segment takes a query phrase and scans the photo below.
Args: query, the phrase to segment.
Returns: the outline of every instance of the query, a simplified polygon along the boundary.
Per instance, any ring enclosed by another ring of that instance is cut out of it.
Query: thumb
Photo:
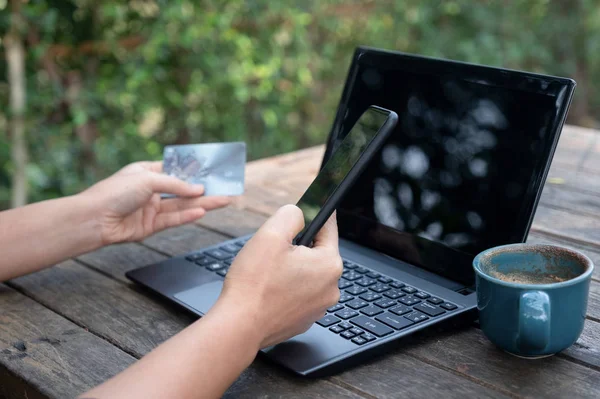
[[[275,214],[267,220],[259,230],[267,230],[282,235],[287,242],[291,243],[296,236],[304,227],[304,217],[302,211],[296,205],[285,205],[277,210]]]
[[[148,182],[151,189],[154,193],[161,193],[172,194],[183,197],[196,197],[202,195],[204,192],[204,186],[197,184],[191,184],[175,177],[153,172],[148,172]]]
[[[323,226],[315,237],[313,245],[314,248],[321,247],[332,247],[338,249],[339,242],[337,222],[336,216],[336,212],[334,212]]]

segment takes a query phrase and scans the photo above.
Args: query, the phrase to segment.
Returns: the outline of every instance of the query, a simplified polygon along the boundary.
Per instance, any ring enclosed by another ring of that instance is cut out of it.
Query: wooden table
[[[113,246],[67,261],[47,270],[0,284],[0,398],[72,397],[116,374],[192,322],[193,318],[176,307],[147,294],[124,277],[125,271],[254,231],[280,205],[296,201],[318,170],[324,147],[317,147],[250,163],[247,170],[247,194],[232,207],[214,212],[195,224],[165,231],[142,242]],[[226,393],[230,397],[331,397],[335,398],[412,397],[553,397],[557,398],[600,397],[600,270],[598,266],[592,282],[586,326],[576,345],[553,357],[536,361],[522,360],[503,353],[491,344],[475,326],[453,331],[428,331],[403,344],[397,349],[364,365],[329,378],[314,380],[298,378],[259,357]],[[600,134],[587,129],[565,127],[528,242],[562,244],[581,250],[600,265]]]

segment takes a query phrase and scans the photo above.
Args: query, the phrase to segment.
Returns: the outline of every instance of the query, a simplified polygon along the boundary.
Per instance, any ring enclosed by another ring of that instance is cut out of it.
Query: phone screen
[[[300,199],[297,204],[304,214],[305,226],[298,237],[302,236],[327,201],[346,177],[367,147],[387,120],[389,113],[369,107],[361,116],[348,134],[333,151],[331,156],[307,190]]]

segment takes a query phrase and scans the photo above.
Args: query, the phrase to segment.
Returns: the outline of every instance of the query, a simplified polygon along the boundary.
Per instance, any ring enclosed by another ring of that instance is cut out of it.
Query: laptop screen
[[[395,111],[399,117],[396,129],[355,184],[338,209],[338,220],[341,236],[468,286],[473,284],[472,258],[481,251],[494,246],[525,241],[574,88],[574,82],[569,80],[363,48],[358,48],[352,63],[325,154],[327,159],[362,113],[372,104]]]

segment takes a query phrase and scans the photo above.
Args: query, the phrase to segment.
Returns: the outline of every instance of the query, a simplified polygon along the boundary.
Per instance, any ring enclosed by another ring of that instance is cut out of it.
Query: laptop
[[[355,51],[324,156],[327,160],[363,112],[372,104],[395,111],[399,117],[396,128],[337,208],[341,254],[344,260],[344,272],[339,282],[341,300],[306,332],[278,345],[261,350],[267,357],[300,375],[321,376],[337,372],[396,346],[399,339],[436,325],[464,318],[472,320],[476,317],[476,298],[472,260],[478,252],[494,246],[525,241],[534,215],[575,87],[573,80],[361,47]],[[217,299],[229,266],[250,235],[131,271],[126,276],[198,315],[204,315]]]

